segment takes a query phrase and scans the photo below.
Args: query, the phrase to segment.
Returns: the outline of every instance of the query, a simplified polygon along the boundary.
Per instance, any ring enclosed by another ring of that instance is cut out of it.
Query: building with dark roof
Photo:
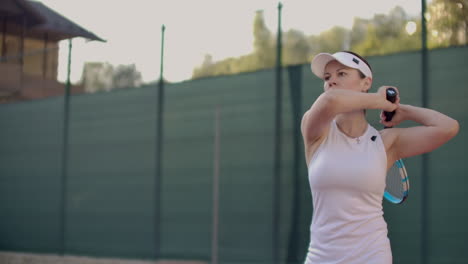
[[[57,81],[59,41],[79,37],[95,41],[105,41],[95,34],[71,21],[40,2],[21,0],[0,0],[0,102],[7,102],[36,99],[63,94],[65,86]],[[72,88],[72,93],[82,92],[82,87],[76,86]]]

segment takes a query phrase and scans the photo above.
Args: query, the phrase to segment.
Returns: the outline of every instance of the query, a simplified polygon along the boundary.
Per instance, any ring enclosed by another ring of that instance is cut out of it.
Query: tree
[[[336,27],[331,28],[331,29],[324,32],[319,35],[319,46],[322,51],[335,52],[345,49],[349,49],[349,31],[342,27],[334,26]]]
[[[369,25],[366,34],[366,38],[361,42],[355,45],[353,48],[354,51],[364,56],[383,54],[383,46],[382,42],[377,35],[377,30],[375,26],[373,25]]]
[[[364,19],[356,17],[355,16],[353,23],[353,25],[351,31],[350,43],[351,47],[354,47],[365,40],[368,29],[372,24],[371,20]]]
[[[86,92],[109,91],[115,88],[120,88],[137,87],[141,85],[142,81],[141,73],[137,71],[135,64],[129,65],[120,65],[114,68],[111,64],[98,62],[89,62],[84,65],[81,82],[84,87]]]
[[[91,93],[99,91],[109,91],[112,87],[113,66],[108,63],[94,62],[88,62],[84,65],[81,79],[81,83],[82,83],[86,92],[91,92]]]
[[[201,66],[197,67],[193,70],[192,77],[192,79],[195,79],[200,78],[206,76],[212,76],[213,74],[213,69],[214,65],[212,57],[210,54],[206,54],[203,61]]]
[[[113,73],[112,80],[113,88],[124,88],[137,87],[141,85],[142,84],[142,80],[141,73],[137,71],[136,66],[133,64],[129,65],[118,65],[115,69]]]
[[[380,55],[404,51],[417,50],[421,48],[421,19],[408,16],[402,8],[397,6],[387,14],[377,14],[371,19],[355,18],[352,30],[341,27],[334,27],[317,35],[306,36],[302,32],[292,29],[283,34],[283,65],[309,63],[311,58],[319,52],[334,52],[342,50],[352,50],[365,56],[374,55]],[[275,64],[276,54],[276,38],[265,25],[263,11],[257,11],[254,18],[253,28],[254,40],[254,51],[250,54],[235,58],[229,58],[215,63],[208,54],[200,67],[195,68],[192,78],[230,74],[234,74],[268,68],[272,68]],[[466,12],[466,0],[455,0],[456,4],[452,5],[457,7],[458,22],[452,25],[458,25],[458,32],[463,28],[466,32],[468,15],[462,12]],[[449,0],[434,0],[434,6],[442,2],[446,7]],[[407,33],[408,22],[413,26],[413,31]],[[436,19],[431,19],[432,23],[436,23]]]
[[[257,11],[255,16],[253,25],[254,45],[254,53],[258,61],[258,68],[269,68],[275,66],[275,44],[276,46],[275,40],[269,30],[266,26],[264,19],[263,10]]]
[[[468,0],[433,0],[428,7],[428,16],[426,17],[430,39],[433,44],[430,46],[440,46],[461,45],[468,44]]]
[[[307,38],[303,32],[297,30],[291,29],[282,36],[284,36],[283,45],[283,64],[288,65],[301,64],[309,61],[309,46],[307,42]]]
[[[399,38],[404,30],[405,25],[408,20],[408,18],[403,8],[398,6],[393,8],[388,15],[380,14],[375,15],[373,19],[372,23],[378,31],[376,31],[377,37],[384,39],[385,38]]]
[[[353,27],[353,35],[355,28],[357,37],[352,38],[352,49],[357,52],[363,55],[381,55],[385,54],[418,49],[421,47],[419,34],[409,34],[406,30],[406,24],[412,20],[401,7],[395,7],[388,15],[378,14],[368,21],[360,19],[355,21],[355,25]],[[417,32],[420,33],[420,25]]]
[[[207,54],[204,59],[201,65],[193,70],[192,79],[203,78],[201,77],[235,74],[243,72],[253,71],[266,68],[270,68],[275,65],[276,51],[275,53],[276,41],[274,37],[266,26],[263,15],[263,11],[257,11],[255,16],[253,25],[254,45],[254,52],[238,58],[228,58],[214,63],[211,55]]]

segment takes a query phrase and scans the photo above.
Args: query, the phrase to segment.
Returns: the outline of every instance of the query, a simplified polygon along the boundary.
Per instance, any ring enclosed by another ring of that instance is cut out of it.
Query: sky
[[[160,78],[161,28],[165,24],[164,45],[164,78],[173,83],[190,79],[194,67],[201,65],[206,54],[210,54],[215,61],[247,54],[253,51],[253,19],[257,10],[263,10],[267,27],[275,34],[277,28],[278,6],[279,1],[266,0],[105,0],[35,0],[40,2],[105,40],[105,43],[77,38],[73,39],[71,78],[74,83],[81,79],[82,68],[85,62],[107,62],[115,66],[122,64],[135,64],[138,71],[140,71],[144,82],[150,82]],[[420,15],[421,0],[331,0],[325,1],[303,0],[282,0],[282,31],[293,29],[302,31],[307,35],[316,35],[334,26],[341,26],[351,28],[354,17],[371,18],[376,14],[387,14],[394,6],[402,6],[409,15]],[[65,81],[68,51],[68,42],[63,40],[60,44],[59,59],[59,80]]]

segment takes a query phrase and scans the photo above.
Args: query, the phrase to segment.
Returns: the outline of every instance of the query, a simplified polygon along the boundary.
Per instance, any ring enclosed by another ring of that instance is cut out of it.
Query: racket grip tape
[[[397,96],[397,92],[395,88],[391,87],[388,87],[386,91],[386,99],[389,101],[393,103],[395,103]],[[384,111],[385,121],[391,121],[395,113],[395,111],[389,112]]]

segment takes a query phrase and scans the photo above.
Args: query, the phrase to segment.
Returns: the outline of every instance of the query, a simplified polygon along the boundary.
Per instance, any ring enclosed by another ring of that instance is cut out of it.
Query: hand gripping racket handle
[[[397,96],[397,92],[395,88],[391,87],[388,87],[386,91],[386,99],[389,101],[393,103],[395,103]],[[385,121],[391,121],[395,113],[395,111],[389,112],[384,111]]]

